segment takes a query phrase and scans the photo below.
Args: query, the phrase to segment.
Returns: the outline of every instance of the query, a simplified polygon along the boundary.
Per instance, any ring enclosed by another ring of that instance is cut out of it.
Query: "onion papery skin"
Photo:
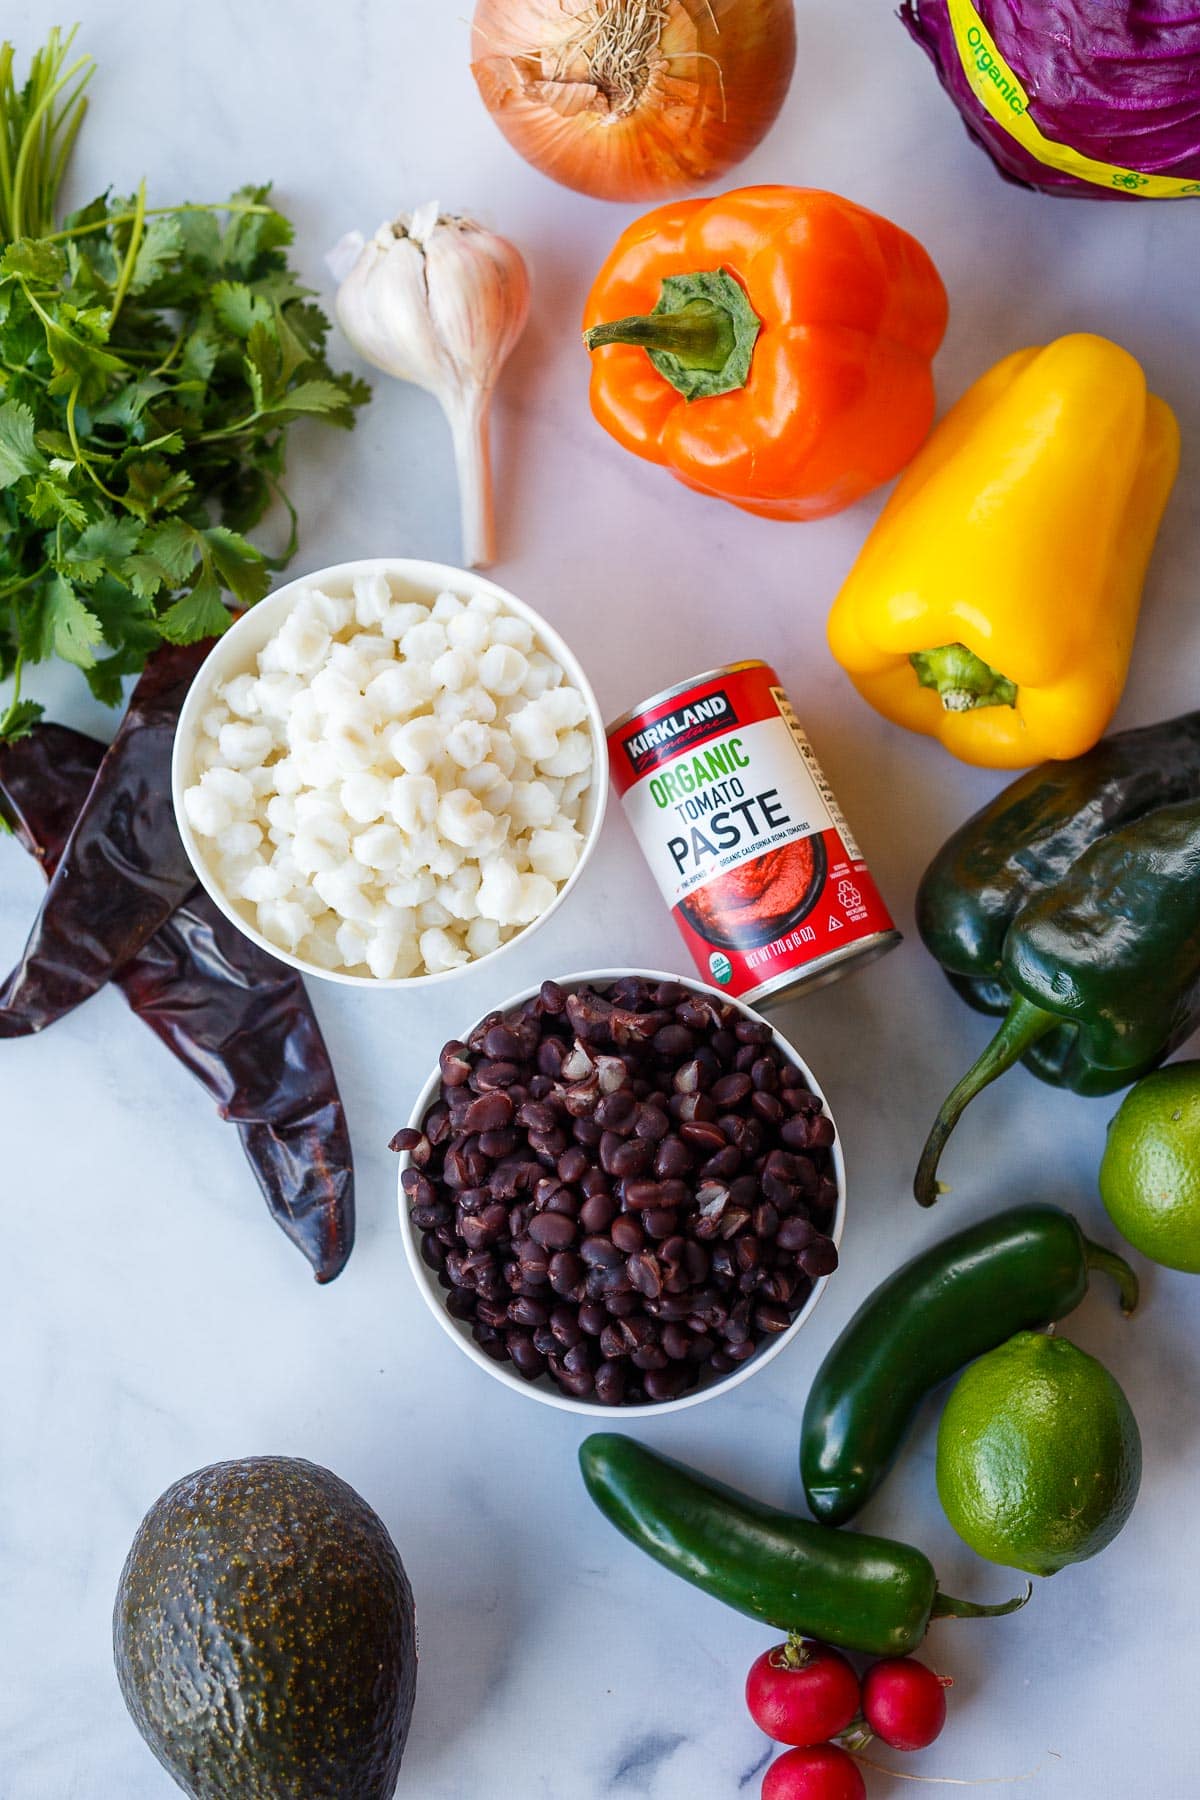
[[[716,180],[757,146],[776,118],[790,86],[796,55],[794,0],[479,0],[472,27],[472,70],[485,105],[511,146],[538,170],[577,192],[615,201],[646,201],[688,192]],[[634,78],[620,93],[597,83],[602,70],[583,39],[639,27],[648,54],[637,57]]]
[[[1029,116],[1045,136],[1096,160],[1145,173],[1200,180],[1200,0],[974,0],[977,12],[1030,98]],[[1093,183],[1041,163],[994,120],[971,90],[955,41],[945,0],[902,0],[900,15],[909,32],[930,56],[970,135],[982,146],[1007,179],[1052,195],[1103,200],[1135,200],[1137,195]]]

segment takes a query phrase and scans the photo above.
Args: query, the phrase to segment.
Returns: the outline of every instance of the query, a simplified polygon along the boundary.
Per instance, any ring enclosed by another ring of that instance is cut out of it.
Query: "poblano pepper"
[[[913,1187],[920,1204],[933,1205],[940,1190],[936,1172],[944,1144],[966,1106],[982,1089],[1036,1047],[1041,1050],[1035,1073],[1083,1095],[1103,1095],[1127,1086],[1161,1062],[1200,1023],[1200,797],[1156,808],[1090,843],[1058,879],[1037,890],[1014,915],[1004,937],[998,977],[1011,997],[1005,1019],[993,1041],[948,1097],[928,1138]]]
[[[925,871],[916,898],[916,921],[921,938],[961,997],[978,1011],[1004,1015],[1011,1001],[1001,973],[1006,930],[1030,897],[1059,882],[1083,851],[1098,838],[1158,807],[1200,795],[1200,710],[1148,726],[1109,735],[1086,754],[1066,761],[1047,761],[1011,783],[949,838]],[[1025,1061],[1037,1070],[1040,1047],[1036,1045]]]

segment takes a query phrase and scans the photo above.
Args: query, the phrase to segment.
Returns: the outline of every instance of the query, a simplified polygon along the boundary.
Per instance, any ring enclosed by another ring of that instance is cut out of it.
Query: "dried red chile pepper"
[[[30,1035],[55,1022],[95,993],[141,949],[195,887],[195,879],[175,825],[169,777],[173,739],[183,700],[212,640],[183,648],[167,645],[153,654],[135,688],[126,715],[79,808],[21,960],[0,990],[0,1038]]]
[[[117,970],[113,978],[132,1008],[203,1085],[225,1117],[237,1125],[248,1158],[275,1221],[312,1264],[319,1282],[329,1282],[342,1270],[354,1238],[354,1177],[347,1125],[327,1050],[300,978],[254,945],[224,918],[202,889],[195,887],[169,917]],[[29,737],[0,749],[0,812],[52,881],[104,756],[104,746],[81,734],[55,725],[39,725]]]

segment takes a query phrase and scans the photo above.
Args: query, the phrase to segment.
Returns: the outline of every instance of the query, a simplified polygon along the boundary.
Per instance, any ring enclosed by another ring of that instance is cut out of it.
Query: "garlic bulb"
[[[374,365],[397,378],[418,384],[436,395],[451,425],[461,497],[464,561],[471,567],[485,566],[496,558],[489,438],[489,413],[495,382],[524,329],[529,309],[529,281],[523,258],[513,245],[468,219],[442,215],[433,203],[381,225],[369,242],[358,231],[347,234],[326,260],[339,283],[335,306],[340,325],[353,347]]]

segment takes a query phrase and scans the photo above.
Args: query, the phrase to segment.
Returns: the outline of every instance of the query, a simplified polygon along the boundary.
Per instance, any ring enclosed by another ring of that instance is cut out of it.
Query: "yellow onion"
[[[566,186],[596,197],[633,202],[665,197],[712,182],[749,153],[774,122],[789,88],[796,54],[794,0],[478,0],[473,23],[472,69],[484,102],[510,144],[532,165]]]

